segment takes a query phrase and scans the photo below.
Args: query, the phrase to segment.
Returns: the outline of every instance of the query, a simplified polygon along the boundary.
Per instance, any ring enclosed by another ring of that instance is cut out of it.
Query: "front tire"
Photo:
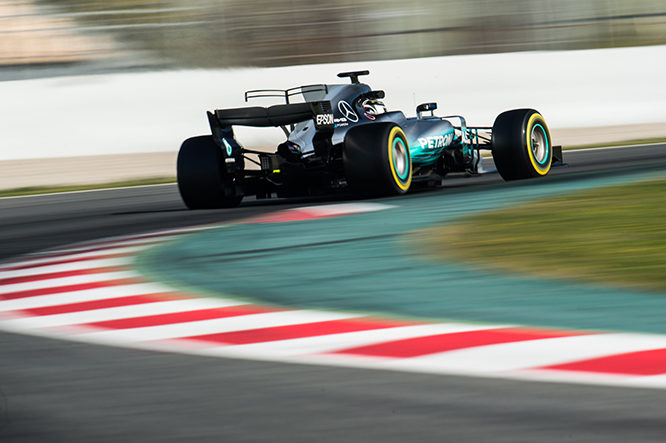
[[[514,180],[544,176],[550,171],[553,151],[551,135],[544,119],[538,111],[531,109],[518,109],[501,113],[494,122],[492,133],[492,155],[498,171],[504,180]]]
[[[372,123],[349,129],[345,137],[343,152],[343,163],[347,179],[351,187],[358,193],[376,195],[393,195],[406,193],[410,189],[412,178],[412,164],[406,135],[400,127],[392,123]]]
[[[177,163],[177,178],[180,194],[184,202],[189,209],[205,209],[234,207],[239,205],[243,197],[238,191],[234,178],[227,173],[223,155],[220,148],[214,142],[212,136],[208,135],[189,138],[183,142],[179,152]]]

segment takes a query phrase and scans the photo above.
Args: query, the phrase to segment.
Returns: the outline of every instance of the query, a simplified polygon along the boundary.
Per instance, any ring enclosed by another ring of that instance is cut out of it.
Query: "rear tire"
[[[189,138],[183,142],[179,152],[177,163],[177,178],[180,194],[184,202],[189,209],[205,209],[234,207],[239,205],[243,197],[237,193],[237,183],[226,171],[226,167],[221,149],[214,142],[212,136],[208,135]]]
[[[393,123],[384,122],[382,123],[373,123],[351,128],[345,136],[343,155],[343,162],[347,179],[350,185],[355,191],[363,194],[380,195],[393,195],[406,193],[410,189],[412,178],[412,166],[407,139],[402,129]]]
[[[492,133],[492,155],[498,171],[504,180],[513,180],[544,176],[550,171],[553,151],[551,135],[544,119],[535,109],[518,109],[501,113],[494,122]]]

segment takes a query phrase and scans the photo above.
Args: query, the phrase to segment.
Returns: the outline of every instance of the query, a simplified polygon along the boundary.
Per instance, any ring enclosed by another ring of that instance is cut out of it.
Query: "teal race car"
[[[338,73],[339,78],[350,78],[349,84],[314,84],[283,90],[252,90],[245,93],[245,101],[260,98],[276,98],[284,102],[270,107],[249,107],[217,110],[207,113],[212,134],[188,138],[180,147],[177,164],[178,187],[184,202],[191,209],[230,207],[237,206],[245,196],[254,195],[258,199],[328,194],[336,192],[352,192],[364,195],[381,195],[402,194],[419,185],[437,186],[448,173],[474,175],[489,172],[481,167],[481,150],[491,150],[496,169],[505,181],[544,176],[562,159],[561,147],[553,145],[548,126],[540,113],[532,109],[517,109],[500,113],[492,127],[468,126],[463,116],[435,117],[436,103],[425,103],[416,107],[416,117],[406,117],[402,111],[388,111],[382,100],[386,94],[358,81],[367,71]],[[280,127],[286,136],[274,152],[264,152],[246,148],[237,141],[232,127],[237,126]]]

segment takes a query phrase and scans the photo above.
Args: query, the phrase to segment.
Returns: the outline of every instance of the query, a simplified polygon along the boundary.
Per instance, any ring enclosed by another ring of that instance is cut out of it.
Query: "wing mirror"
[[[421,119],[424,112],[428,112],[429,111],[431,112],[431,116],[434,116],[434,112],[437,108],[437,103],[425,103],[417,106],[416,110],[418,118]]]

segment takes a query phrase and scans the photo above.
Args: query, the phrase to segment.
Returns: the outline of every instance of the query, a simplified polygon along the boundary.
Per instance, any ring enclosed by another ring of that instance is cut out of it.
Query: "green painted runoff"
[[[468,216],[538,200],[548,200],[598,187],[626,184],[665,176],[666,163],[600,173],[569,174],[519,182],[445,189],[400,198],[380,199],[381,203],[395,206],[386,210],[334,218],[285,223],[230,225],[184,236],[180,239],[145,251],[137,260],[138,268],[149,277],[167,282],[178,288],[213,296],[234,297],[254,302],[293,307],[354,311],[394,317],[485,322],[602,330],[618,330],[666,333],[666,297],[660,294],[554,278],[537,278],[467,265],[452,255],[435,262],[411,240],[414,231],[458,222]],[[548,229],[544,227],[543,242],[549,241]]]

